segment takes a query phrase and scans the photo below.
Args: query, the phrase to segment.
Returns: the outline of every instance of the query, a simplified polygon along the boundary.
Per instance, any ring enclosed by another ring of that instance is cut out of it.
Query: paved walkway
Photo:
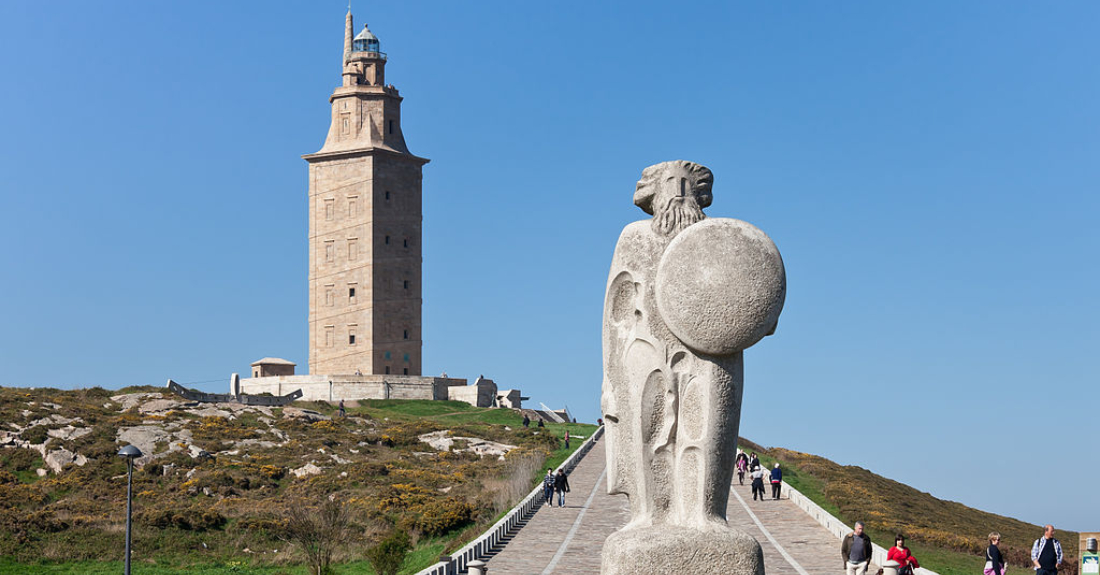
[[[628,513],[626,497],[606,495],[605,451],[601,440],[570,475],[571,492],[567,498],[566,507],[542,508],[530,517],[522,529],[512,537],[500,551],[487,560],[490,574],[495,575],[566,575],[595,574],[599,572],[603,539],[627,523]],[[840,553],[840,541],[787,499],[771,500],[768,486],[769,500],[752,502],[750,484],[738,485],[735,479],[727,511],[730,525],[748,532],[762,544],[767,575],[840,575],[844,573]]]

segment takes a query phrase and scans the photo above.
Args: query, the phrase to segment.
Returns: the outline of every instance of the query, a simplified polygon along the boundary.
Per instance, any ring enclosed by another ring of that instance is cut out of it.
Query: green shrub
[[[20,433],[20,438],[33,444],[40,444],[45,442],[48,438],[48,427],[44,425],[37,425],[26,429]]]
[[[378,575],[397,575],[399,570],[412,546],[408,533],[403,530],[395,530],[389,535],[376,545],[368,549],[366,553],[368,560]]]
[[[227,519],[217,511],[196,507],[188,508],[155,508],[138,513],[136,518],[139,522],[145,525],[162,529],[173,527],[184,530],[199,531],[218,529],[224,526]]]

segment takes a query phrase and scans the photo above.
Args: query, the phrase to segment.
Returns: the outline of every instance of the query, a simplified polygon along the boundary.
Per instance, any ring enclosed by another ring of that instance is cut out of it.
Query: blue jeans
[[[565,503],[565,491],[558,491],[558,502],[560,507],[564,507]]]
[[[546,504],[553,506],[553,499],[554,489],[551,487],[544,487],[544,497]]]

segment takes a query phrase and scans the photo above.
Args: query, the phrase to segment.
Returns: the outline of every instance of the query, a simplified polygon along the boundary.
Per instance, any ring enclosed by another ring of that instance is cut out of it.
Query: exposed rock
[[[150,399],[158,399],[163,398],[163,394],[159,392],[145,392],[141,393],[123,394],[110,397],[111,401],[120,404],[122,411],[128,410]]]
[[[142,457],[134,461],[138,466],[143,465],[152,459],[158,442],[172,442],[172,435],[162,427],[158,425],[142,425],[133,427],[124,427],[119,430],[116,441],[122,445],[133,444],[143,453]]]
[[[311,475],[316,475],[321,473],[322,469],[311,462],[300,468],[292,470],[290,472],[299,478]]]
[[[207,406],[200,409],[192,409],[188,410],[188,413],[202,417],[222,417],[230,419],[235,419],[235,415],[229,411],[224,410],[214,406],[217,405],[219,406],[224,404],[205,404]]]
[[[36,471],[37,476],[41,477],[45,477],[48,473],[47,469],[39,468]]]
[[[60,473],[65,466],[74,462],[74,453],[68,450],[63,448],[57,450],[51,451],[45,456],[44,461],[47,467],[55,473]]]
[[[52,414],[43,418],[35,420],[27,424],[27,428],[39,425],[55,425],[53,424],[67,425],[73,423],[83,423],[82,419],[78,417],[74,418],[69,418],[56,414]]]
[[[142,403],[138,408],[141,413],[151,413],[167,411],[183,405],[183,402],[171,399],[160,398]]]
[[[421,435],[417,439],[440,451],[451,451],[455,441],[466,441],[466,447],[453,449],[454,452],[468,451],[483,456],[487,455],[501,456],[518,446],[504,444],[473,437],[467,437],[451,436],[451,430],[444,430]]]
[[[330,420],[331,418],[323,415],[318,412],[311,410],[288,406],[288,407],[283,408],[283,418],[289,419],[292,418],[298,418],[303,419],[309,422],[313,422],[325,420]]]
[[[92,428],[88,427],[76,427],[69,425],[63,428],[53,429],[47,431],[48,435],[64,441],[79,438],[89,434],[92,432]]]

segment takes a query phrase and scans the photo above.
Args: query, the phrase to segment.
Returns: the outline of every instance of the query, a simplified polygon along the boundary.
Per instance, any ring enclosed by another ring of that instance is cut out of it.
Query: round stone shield
[[[727,355],[748,348],[773,331],[785,301],[785,270],[777,247],[765,233],[749,223],[734,219],[718,218],[704,220],[688,227],[670,242],[659,262],[656,275],[655,293],[658,310],[672,333],[691,349],[708,355]]]

